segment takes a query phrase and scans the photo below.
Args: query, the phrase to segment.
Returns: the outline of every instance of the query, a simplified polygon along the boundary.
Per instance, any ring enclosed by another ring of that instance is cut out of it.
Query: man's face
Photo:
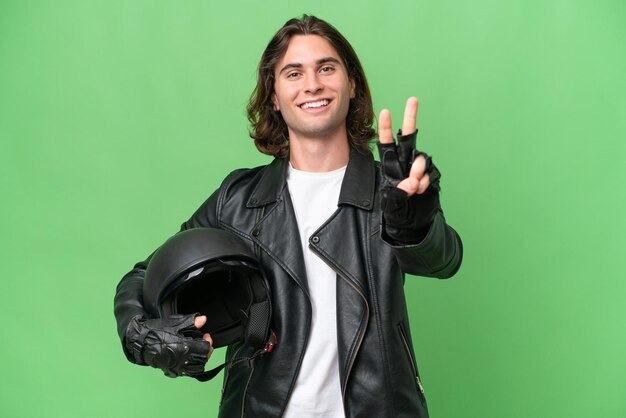
[[[346,134],[346,118],[348,113],[350,98],[354,97],[354,83],[349,77],[342,60],[328,41],[318,35],[297,35],[292,38],[284,55],[275,68],[275,83],[273,100],[275,110],[280,111],[289,131],[290,140],[297,140],[301,138],[319,139],[340,134]]]

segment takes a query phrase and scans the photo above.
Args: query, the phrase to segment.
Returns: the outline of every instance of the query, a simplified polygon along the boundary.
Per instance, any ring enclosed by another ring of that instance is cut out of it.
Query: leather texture
[[[144,319],[139,316],[133,317],[129,324],[126,334],[126,347],[134,356],[135,361],[139,364],[146,364],[162,370],[166,376],[171,377],[198,375],[203,372],[211,346],[209,342],[201,339],[202,334],[194,325],[195,313],[186,315],[173,315],[168,318]]]
[[[309,239],[309,247],[337,272],[337,324],[340,377],[346,418],[427,417],[428,413],[415,359],[403,287],[406,274],[447,279],[456,273],[461,263],[462,247],[458,234],[446,224],[442,211],[438,210],[425,237],[417,244],[405,245],[385,240],[379,198],[383,180],[380,166],[371,155],[352,150],[341,189],[337,210]],[[276,159],[267,166],[238,170],[228,175],[218,190],[182,225],[182,229],[210,226],[225,229],[239,236],[258,257],[270,285],[273,309],[273,328],[279,341],[271,354],[248,361],[241,361],[226,369],[219,417],[281,417],[290,395],[308,342],[311,317],[311,307],[298,229],[286,182],[287,159]],[[141,291],[146,261],[138,263],[119,283],[115,299],[115,313],[122,342],[127,324],[133,316],[143,314]],[[239,343],[229,346],[226,356],[228,360],[244,358],[252,354],[249,348]]]
[[[410,134],[402,135],[400,130],[397,135],[397,143],[377,143],[382,162],[383,184],[381,191],[381,205],[383,213],[384,230],[389,240],[399,243],[410,244],[420,242],[428,232],[437,212],[441,210],[439,197],[440,187],[440,172],[433,163],[430,156],[416,149],[417,130]],[[429,175],[430,185],[424,193],[410,196],[402,190],[396,187],[402,180],[408,177],[413,162],[418,156],[422,156],[426,159],[425,174]]]

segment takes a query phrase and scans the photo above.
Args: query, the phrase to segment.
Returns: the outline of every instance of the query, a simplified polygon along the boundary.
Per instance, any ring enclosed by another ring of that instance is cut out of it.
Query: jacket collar
[[[355,206],[365,210],[372,210],[375,192],[375,163],[371,153],[364,154],[352,148],[340,192],[338,204]],[[288,158],[276,158],[263,170],[261,179],[247,201],[246,206],[252,208],[264,206],[279,200],[286,183],[288,163]]]

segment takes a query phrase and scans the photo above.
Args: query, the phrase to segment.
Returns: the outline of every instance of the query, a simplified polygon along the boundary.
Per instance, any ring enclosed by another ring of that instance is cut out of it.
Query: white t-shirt
[[[293,169],[290,164],[288,173],[287,182],[294,208],[301,240],[312,307],[312,316],[311,329],[306,350],[294,389],[284,414],[284,418],[345,418],[343,407],[339,374],[336,317],[336,273],[308,247],[308,241],[311,236],[336,210],[342,181],[345,173],[345,167],[329,172],[306,172]]]

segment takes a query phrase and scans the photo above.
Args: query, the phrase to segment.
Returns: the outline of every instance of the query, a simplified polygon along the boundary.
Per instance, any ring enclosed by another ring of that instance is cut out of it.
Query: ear
[[[350,78],[350,97],[351,99],[355,98],[356,94],[355,93],[355,88],[356,88],[354,79]]]

